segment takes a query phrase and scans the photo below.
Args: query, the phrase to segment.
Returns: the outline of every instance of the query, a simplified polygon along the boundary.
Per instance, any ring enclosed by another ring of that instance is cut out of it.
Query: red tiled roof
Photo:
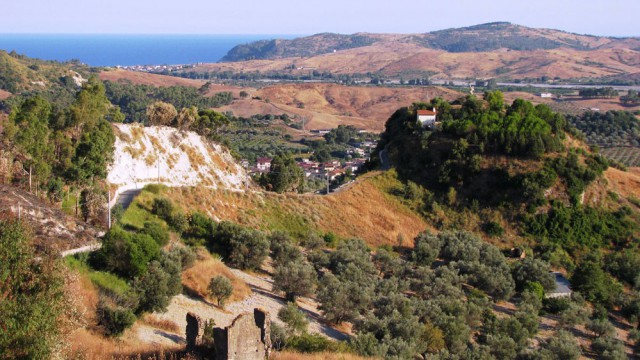
[[[417,114],[420,115],[436,115],[436,112],[429,110],[417,110]]]

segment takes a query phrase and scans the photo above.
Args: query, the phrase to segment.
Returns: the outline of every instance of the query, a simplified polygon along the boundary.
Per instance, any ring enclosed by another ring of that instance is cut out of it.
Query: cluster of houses
[[[303,159],[296,163],[303,171],[306,178],[313,179],[329,180],[332,181],[345,174],[349,173],[353,174],[361,170],[367,160],[363,158],[358,158],[351,160],[342,162],[337,160],[333,160],[328,162],[317,162],[307,159]],[[257,158],[255,166],[249,167],[249,164],[247,160],[243,160],[242,165],[249,169],[250,174],[253,175],[268,173],[271,171],[272,158],[266,157]]]
[[[192,65],[141,65],[121,66],[119,65],[115,68],[126,70],[144,72],[152,72],[175,71],[180,70],[194,66]],[[199,63],[195,65],[202,64]]]

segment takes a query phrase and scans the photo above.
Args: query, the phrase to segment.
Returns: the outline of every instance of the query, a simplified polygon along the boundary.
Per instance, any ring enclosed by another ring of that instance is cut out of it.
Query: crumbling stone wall
[[[253,314],[249,313],[239,315],[232,323],[231,325],[223,329],[219,328],[214,328],[214,342],[216,350],[216,360],[263,360],[267,358],[271,347],[270,336],[270,321],[268,313],[260,309],[254,309]]]
[[[231,324],[225,328],[213,328],[214,345],[215,349],[204,349],[208,354],[203,355],[215,355],[215,360],[264,360],[268,358],[271,349],[270,332],[270,318],[268,312],[260,309],[254,309],[253,313],[247,313],[239,315]],[[188,349],[203,348],[204,344],[202,339],[206,322],[193,313],[187,313],[187,321],[186,336]]]
[[[205,322],[197,315],[189,312],[186,316],[187,325],[186,328],[186,340],[188,349],[193,349],[202,345],[202,341],[205,327]]]

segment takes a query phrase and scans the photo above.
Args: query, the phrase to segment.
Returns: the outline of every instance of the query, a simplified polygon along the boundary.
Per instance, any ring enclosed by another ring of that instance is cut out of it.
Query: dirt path
[[[173,297],[166,313],[156,313],[152,315],[161,320],[168,320],[175,323],[182,330],[178,333],[174,333],[144,325],[136,326],[136,335],[142,342],[154,345],[168,345],[185,344],[186,313],[191,312],[197,314],[204,319],[213,319],[217,327],[224,327],[230,325],[237,316],[246,312],[251,312],[255,308],[261,308],[269,312],[272,321],[278,324],[283,325],[277,317],[277,313],[285,304],[284,299],[273,293],[273,281],[267,275],[246,273],[236,269],[232,269],[233,274],[247,283],[253,292],[250,296],[240,301],[227,304],[224,311],[203,299],[191,297],[183,294]],[[330,339],[341,340],[347,339],[348,335],[322,323],[320,314],[317,308],[318,304],[313,299],[307,298],[298,299],[298,304],[309,320],[309,332],[322,334]]]

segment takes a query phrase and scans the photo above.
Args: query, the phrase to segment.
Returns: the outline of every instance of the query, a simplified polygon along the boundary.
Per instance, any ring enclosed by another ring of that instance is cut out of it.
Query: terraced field
[[[609,148],[603,148],[599,151],[606,157],[617,161],[627,166],[632,167],[636,167],[640,166],[640,147],[611,147]]]

